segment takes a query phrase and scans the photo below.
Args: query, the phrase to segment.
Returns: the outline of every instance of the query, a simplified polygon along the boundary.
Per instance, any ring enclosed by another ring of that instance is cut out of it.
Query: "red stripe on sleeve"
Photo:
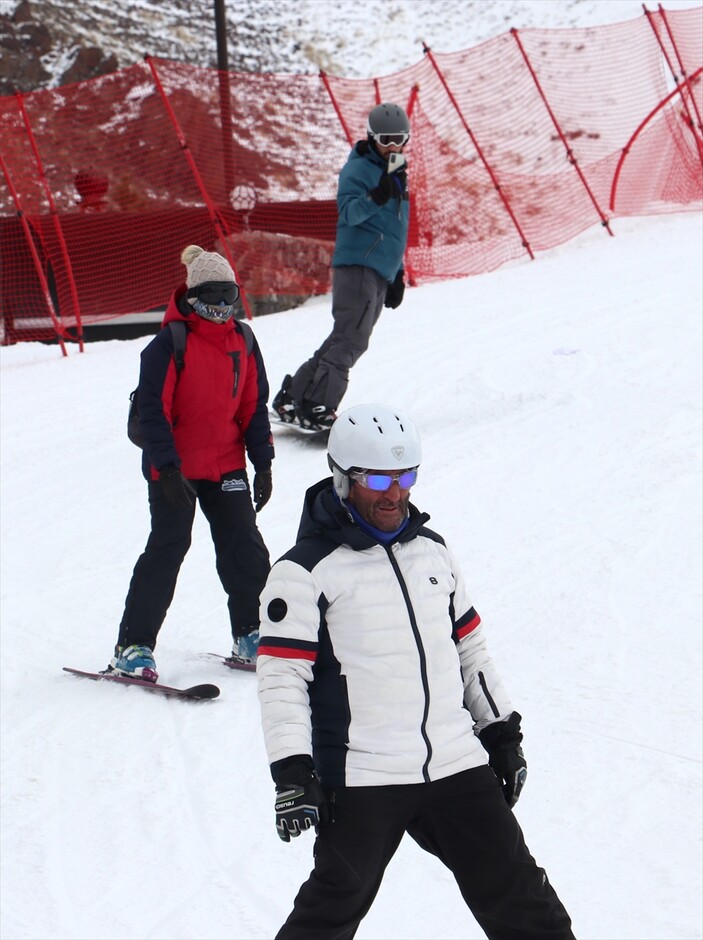
[[[290,648],[277,647],[271,646],[259,645],[258,650],[258,655],[267,655],[281,658],[304,659],[314,663],[317,657],[317,653],[315,652]]]
[[[467,624],[457,630],[457,634],[458,640],[462,640],[466,636],[478,627],[481,622],[481,619],[479,615],[475,614],[474,618]]]

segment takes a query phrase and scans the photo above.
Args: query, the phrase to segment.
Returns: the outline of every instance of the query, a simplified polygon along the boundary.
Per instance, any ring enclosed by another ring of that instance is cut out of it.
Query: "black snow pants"
[[[197,493],[197,501],[208,521],[215,550],[217,572],[228,598],[228,608],[233,636],[240,636],[259,626],[259,597],[270,571],[269,554],[257,525],[245,469],[225,474],[222,481],[190,480]],[[174,595],[179,570],[190,546],[195,507],[176,507],[168,503],[159,480],[147,483],[151,520],[151,531],[144,551],[137,561],[130,584],[119,632],[118,646],[137,644],[155,648],[157,637]]]
[[[493,771],[485,766],[426,784],[399,786],[341,788],[329,793],[333,821],[321,829],[315,843],[315,868],[296,896],[293,910],[275,940],[350,940],[373,903],[385,870],[407,831],[423,849],[437,856],[452,872],[467,906],[490,940],[574,940],[570,918],[546,876],[528,851],[519,824],[505,801]]]

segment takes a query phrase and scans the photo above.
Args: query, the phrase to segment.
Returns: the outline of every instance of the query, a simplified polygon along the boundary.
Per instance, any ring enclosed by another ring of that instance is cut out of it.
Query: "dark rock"
[[[72,65],[63,73],[59,81],[60,85],[70,84],[83,81],[116,71],[119,67],[118,60],[114,54],[107,55],[100,49],[96,47],[79,47]]]
[[[51,51],[54,44],[50,31],[45,25],[34,18],[32,6],[27,0],[22,1],[11,16],[0,16],[0,47],[3,51],[0,57],[0,95],[5,96],[20,92],[30,92],[49,83],[52,74],[42,65],[41,56]]]
[[[0,17],[0,48],[16,51],[21,51],[21,45],[19,40],[13,27],[6,18]]]
[[[49,52],[54,44],[50,31],[44,24],[36,22],[23,22],[18,25],[16,31],[16,36],[25,51],[29,51],[32,56],[42,56]]]
[[[34,21],[34,12],[32,8],[32,4],[27,0],[22,0],[16,8],[11,18],[12,22],[17,25],[17,24]]]
[[[50,74],[43,66],[40,59],[27,56],[24,52],[20,51],[3,50],[0,60],[0,96],[6,96],[21,92],[27,93],[46,86],[50,79]]]

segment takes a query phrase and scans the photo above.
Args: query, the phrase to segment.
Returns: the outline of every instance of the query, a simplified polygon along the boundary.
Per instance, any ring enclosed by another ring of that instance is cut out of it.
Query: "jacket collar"
[[[162,324],[163,327],[169,322],[177,320],[186,321],[190,330],[203,336],[219,340],[223,338],[235,328],[235,321],[233,316],[225,324],[209,321],[197,315],[186,299],[187,289],[185,283],[175,290],[169,301]]]
[[[413,504],[409,502],[409,514],[405,524],[389,542],[382,542],[367,531],[362,530],[356,523],[349,508],[338,499],[332,484],[332,478],[328,477],[309,488],[306,493],[302,515],[296,541],[310,537],[327,538],[339,544],[345,544],[356,551],[364,550],[381,544],[388,546],[397,543],[401,543],[412,540],[430,518],[429,514],[420,512]]]

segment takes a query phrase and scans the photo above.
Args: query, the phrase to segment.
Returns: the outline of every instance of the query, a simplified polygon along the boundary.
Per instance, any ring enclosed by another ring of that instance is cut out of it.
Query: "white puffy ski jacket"
[[[391,545],[381,545],[355,525],[333,492],[330,480],[323,480],[308,491],[296,545],[274,565],[261,598],[261,622],[257,669],[259,695],[267,753],[271,764],[296,755],[312,755],[325,787],[427,783],[487,763],[487,755],[475,733],[513,710],[487,651],[480,620],[467,597],[459,568],[442,538],[423,525],[430,518],[411,506],[408,525]]]

